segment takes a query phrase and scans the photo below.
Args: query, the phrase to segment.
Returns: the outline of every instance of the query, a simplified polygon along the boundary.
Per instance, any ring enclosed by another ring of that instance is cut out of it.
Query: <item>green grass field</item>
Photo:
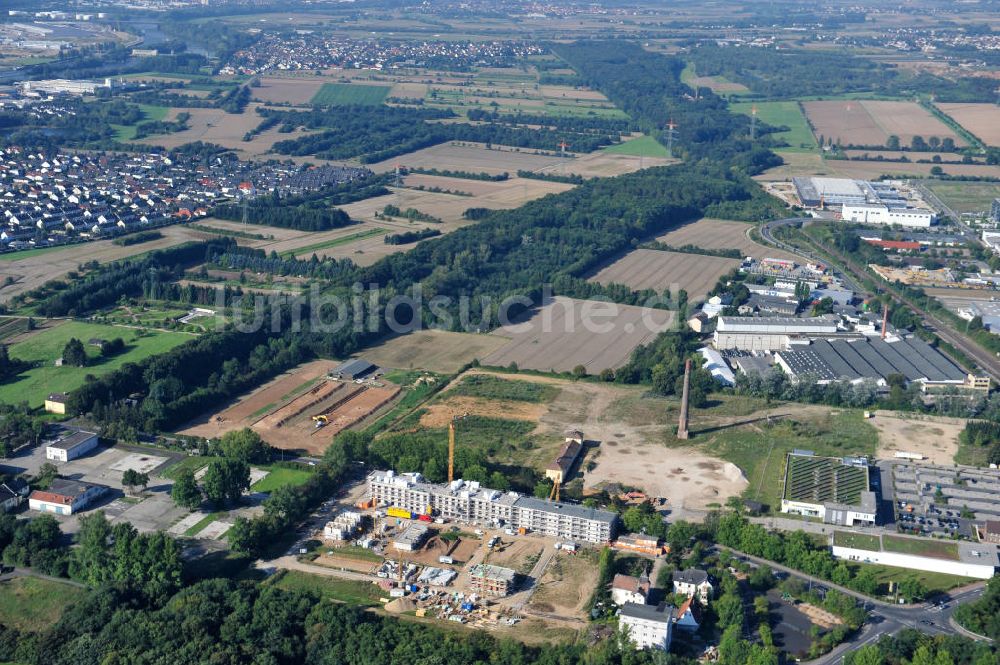
[[[867,455],[874,458],[877,441],[877,433],[874,427],[862,419],[861,411],[837,410],[822,414],[802,414],[795,421],[783,420],[768,426],[763,423],[756,423],[757,429],[746,426],[737,426],[704,433],[694,432],[693,442],[699,442],[704,451],[740,466],[750,484],[744,493],[745,498],[763,502],[776,512],[779,508],[786,457],[793,449],[809,449],[822,456]],[[677,445],[691,445],[686,441]]]
[[[536,403],[549,403],[559,394],[559,389],[554,386],[519,380],[507,379],[489,375],[472,375],[464,378],[460,384],[443,394],[441,399],[446,399],[451,396],[465,396]]]
[[[157,106],[144,104],[137,104],[143,113],[143,118],[138,122],[157,121],[163,120],[166,116],[169,108],[161,106]],[[134,139],[136,131],[136,125],[121,125],[113,124],[112,126],[115,130],[115,139],[119,141],[129,141]]]
[[[212,461],[219,458],[207,456],[190,456],[183,459],[166,469],[162,474],[165,477],[173,480],[177,479],[181,471],[189,468],[192,472],[196,472],[203,467],[208,465]]]
[[[778,101],[774,102],[742,102],[730,104],[730,109],[735,112],[750,115],[754,105],[758,110],[758,120],[774,127],[789,127],[786,131],[777,132],[772,135],[777,139],[785,140],[790,146],[789,150],[809,151],[817,149],[817,144],[812,132],[797,102],[793,101]]]
[[[312,104],[327,106],[361,105],[376,106],[382,104],[390,91],[390,86],[374,86],[354,84],[324,83],[311,100]]]
[[[276,586],[288,590],[307,591],[319,594],[321,597],[354,605],[373,607],[380,605],[379,600],[382,595],[374,584],[368,582],[348,580],[296,571],[285,571],[273,582]]]
[[[87,374],[99,376],[114,370],[129,362],[135,363],[151,355],[159,354],[194,338],[190,335],[170,332],[150,332],[121,327],[71,321],[33,335],[26,340],[13,345],[9,349],[10,357],[37,363],[37,366],[23,372],[15,379],[0,385],[0,401],[11,403],[26,401],[32,406],[41,406],[49,392],[70,392],[83,384]],[[54,366],[56,359],[60,358],[65,345],[73,337],[83,342],[91,362],[87,367]],[[126,351],[110,358],[101,358],[99,350],[86,344],[90,338],[112,339],[120,336],[126,342]]]
[[[609,153],[645,157],[660,157],[665,158],[669,156],[666,147],[661,144],[652,137],[648,136],[641,136],[621,143],[604,148],[604,152]]]
[[[869,551],[876,552],[881,550],[879,537],[871,534],[864,534],[840,531],[836,531],[834,534],[833,544],[838,546],[847,547]]]
[[[209,514],[187,529],[184,533],[185,536],[192,537],[196,535],[214,521],[215,521],[220,519],[229,514],[225,512],[214,512]]]
[[[86,594],[86,590],[64,583],[28,577],[18,577],[0,584],[0,623],[24,631],[40,631],[54,625],[59,619],[66,607]]]
[[[889,582],[901,583],[908,579],[918,580],[931,593],[945,592],[958,587],[977,581],[976,579],[940,573],[887,566],[879,564],[858,564],[858,568],[874,570],[877,582],[888,586]]]
[[[276,489],[287,485],[298,486],[307,482],[311,476],[312,472],[303,468],[302,470],[279,467],[273,467],[268,469],[269,473],[266,477],[259,481],[250,488],[257,492],[270,492]]]
[[[46,254],[70,248],[74,246],[73,244],[69,244],[52,247],[47,247],[9,252],[0,253],[0,261],[16,261]]]
[[[922,538],[906,538],[888,535],[884,535],[882,539],[882,546],[884,551],[952,560],[958,560],[958,547],[955,542]]]
[[[942,181],[933,180],[922,183],[957,213],[964,213],[989,212],[993,200],[1000,197],[1000,183],[980,182]]]
[[[302,247],[287,251],[281,254],[282,258],[289,258],[295,256],[301,257],[306,256],[314,252],[339,246],[358,240],[385,233],[385,229],[379,228],[375,228],[336,238],[331,240]]]

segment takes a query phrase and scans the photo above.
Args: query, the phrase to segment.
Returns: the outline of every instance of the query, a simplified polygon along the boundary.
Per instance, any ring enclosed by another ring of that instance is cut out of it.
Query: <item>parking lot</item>
[[[1000,473],[993,470],[954,466],[948,467],[920,464],[886,463],[892,483],[892,503],[897,523],[901,531],[915,535],[951,537],[956,535],[974,537],[973,524],[977,521],[1000,519]]]

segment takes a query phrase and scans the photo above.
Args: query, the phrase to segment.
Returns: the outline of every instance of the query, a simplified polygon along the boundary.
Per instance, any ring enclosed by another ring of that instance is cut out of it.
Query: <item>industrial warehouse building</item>
[[[871,224],[894,225],[925,228],[934,224],[936,216],[913,190],[903,191],[902,183],[868,181],[839,178],[811,177],[794,177],[793,182],[797,196],[804,207],[824,209],[839,207],[843,221]]]
[[[831,554],[836,558],[852,562],[879,564],[904,569],[919,570],[980,579],[991,579],[994,575],[999,564],[996,546],[958,541],[938,541],[885,534],[881,536],[875,535],[834,532]]]
[[[944,355],[917,337],[910,337],[891,342],[870,338],[825,340],[814,340],[804,344],[793,344],[790,349],[777,351],[774,355],[776,362],[792,380],[804,378],[822,383],[846,380],[854,382],[870,379],[884,386],[891,374],[901,375],[909,382],[916,382],[925,386],[963,386],[968,376]]]
[[[743,317],[719,316],[712,342],[716,349],[738,349],[746,351],[771,351],[787,348],[790,336],[817,335],[832,335],[838,332],[837,316],[830,316],[806,318],[784,317]]]
[[[848,221],[866,224],[899,225],[901,226],[926,228],[932,226],[936,220],[936,215],[930,210],[908,207],[894,208],[880,204],[845,204],[842,209],[841,216],[844,221]]]
[[[104,486],[65,479],[57,478],[50,483],[48,490],[34,490],[29,497],[29,509],[41,512],[47,512],[62,515],[71,515],[84,509],[109,489]]]
[[[617,514],[579,505],[550,501],[524,496],[516,492],[504,492],[480,487],[479,483],[459,479],[449,484],[427,483],[419,473],[396,474],[392,471],[375,471],[368,476],[369,496],[380,506],[396,507],[418,514],[426,514],[429,509],[435,514],[445,518],[489,526],[505,525],[514,529],[523,528],[553,537],[597,543],[610,542],[614,537],[618,521]]]
[[[353,380],[362,378],[371,374],[377,371],[378,367],[369,361],[362,359],[353,359],[344,362],[332,370],[328,375],[337,379]]]
[[[875,525],[877,513],[877,498],[870,486],[868,460],[862,457],[835,458],[815,456],[811,451],[798,450],[788,454],[781,503],[781,512],[819,518],[825,523],[843,526]]]
[[[46,445],[46,459],[61,462],[67,462],[79,458],[98,446],[98,434],[91,432],[66,429],[60,438]]]

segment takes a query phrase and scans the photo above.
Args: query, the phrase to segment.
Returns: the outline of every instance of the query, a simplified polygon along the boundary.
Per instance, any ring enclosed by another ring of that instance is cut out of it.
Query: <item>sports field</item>
[[[356,84],[324,83],[317,93],[313,96],[311,103],[318,105],[329,106],[363,105],[370,106],[376,106],[383,103],[391,88],[387,86],[375,86]]]
[[[8,403],[27,401],[30,406],[40,406],[48,394],[54,392],[68,392],[83,384],[88,374],[99,376],[119,368],[127,362],[136,363],[151,355],[163,353],[179,344],[192,340],[196,336],[181,333],[144,331],[123,327],[68,321],[40,331],[9,347],[10,357],[37,364],[14,379],[0,385],[0,401]],[[55,366],[55,361],[60,358],[65,345],[73,337],[83,342],[90,361],[87,367]],[[87,345],[90,338],[111,339],[121,337],[126,343],[125,351],[110,358],[102,358],[98,348]]]
[[[757,107],[758,121],[774,127],[786,127],[789,129],[772,134],[776,139],[783,140],[789,144],[789,149],[810,150],[816,149],[817,144],[815,139],[798,102],[792,101],[776,101],[772,102],[743,102],[730,104],[730,110],[746,115],[751,115],[753,108]]]

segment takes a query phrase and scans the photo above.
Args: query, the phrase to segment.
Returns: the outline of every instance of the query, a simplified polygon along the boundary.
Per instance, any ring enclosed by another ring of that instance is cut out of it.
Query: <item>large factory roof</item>
[[[768,332],[783,333],[820,332],[836,332],[837,324],[833,318],[817,317],[808,318],[786,317],[746,317],[718,316],[717,330],[723,332]]]
[[[873,379],[887,380],[890,375],[897,374],[904,376],[906,380],[933,383],[959,383],[965,379],[965,373],[941,353],[918,338],[912,337],[890,343],[879,339],[845,340],[815,340],[806,347],[797,347],[789,351],[781,351],[776,354],[784,367],[794,375],[811,375],[820,381]]]

